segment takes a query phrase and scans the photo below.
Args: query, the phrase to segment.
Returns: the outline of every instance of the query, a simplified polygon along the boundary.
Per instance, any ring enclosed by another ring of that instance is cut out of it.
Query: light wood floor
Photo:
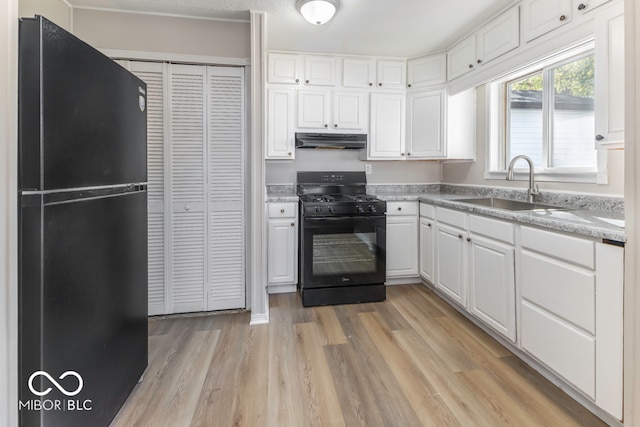
[[[303,308],[297,294],[271,295],[270,324],[249,327],[249,313],[223,314],[197,317],[150,320],[149,365],[144,381],[136,388],[111,426],[256,426],[291,427],[312,426],[465,426],[603,426],[602,422],[518,359],[426,288],[419,285],[388,286],[387,302],[381,303]]]

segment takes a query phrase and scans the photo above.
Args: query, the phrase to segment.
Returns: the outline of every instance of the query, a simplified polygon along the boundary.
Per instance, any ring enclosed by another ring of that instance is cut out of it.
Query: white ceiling
[[[332,21],[322,26],[314,26],[306,22],[296,10],[295,0],[67,0],[75,7],[88,7],[176,15],[248,21],[250,10],[267,12],[267,41],[269,49],[314,52],[410,57],[447,48],[467,33],[509,5],[514,4],[516,0],[340,0],[338,11]]]

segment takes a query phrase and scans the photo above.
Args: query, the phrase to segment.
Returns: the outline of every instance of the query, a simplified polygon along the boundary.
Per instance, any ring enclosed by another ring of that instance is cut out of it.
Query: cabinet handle
[[[408,87],[411,88],[411,84],[408,84]]]
[[[410,151],[408,154],[407,152],[407,156],[410,156],[411,155]]]
[[[295,226],[295,223],[292,223],[290,224],[292,228],[293,227]]]
[[[467,242],[471,242],[471,238],[469,237],[465,240],[467,240]]]
[[[477,64],[481,64],[482,62],[481,58],[480,60],[479,58],[477,61]]]
[[[373,86],[373,83],[371,82],[370,81],[369,86]]]
[[[430,228],[433,226],[431,225],[433,224],[429,223],[426,225]]]
[[[382,86],[382,83],[378,83],[378,86]]]
[[[293,154],[290,152],[288,152],[288,156],[291,156]]]
[[[564,21],[566,20],[566,16],[565,15],[561,15],[559,18],[560,21]]]
[[[597,141],[601,141],[605,139],[603,135],[598,134],[598,136],[597,134],[595,138],[596,140]]]
[[[400,211],[402,210],[402,207],[398,207],[397,210]]]
[[[281,209],[280,212],[282,214],[284,214],[285,210],[283,209]]]
[[[582,10],[586,9],[587,5],[583,4],[585,3],[580,3],[578,6],[578,10],[582,11]]]
[[[324,127],[327,128],[328,128],[328,124],[325,124]]]
[[[401,153],[401,156],[405,156],[405,153]]]
[[[469,64],[468,68],[471,69],[473,68],[473,64]]]
[[[309,84],[309,80],[305,80],[305,83],[308,84]]]
[[[463,238],[463,235],[462,234],[458,234],[458,238],[461,239]]]
[[[337,128],[339,126],[336,124],[334,124],[334,128]]]
[[[295,83],[299,83],[299,79],[295,79]]]

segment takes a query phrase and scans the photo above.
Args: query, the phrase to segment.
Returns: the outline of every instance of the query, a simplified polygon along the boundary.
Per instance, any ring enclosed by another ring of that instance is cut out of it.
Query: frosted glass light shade
[[[297,4],[297,8],[305,19],[312,24],[317,25],[322,25],[332,19],[336,11],[336,1],[324,0],[298,0]]]

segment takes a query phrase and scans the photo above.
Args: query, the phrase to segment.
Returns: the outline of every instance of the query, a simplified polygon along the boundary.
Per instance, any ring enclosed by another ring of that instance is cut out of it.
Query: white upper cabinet
[[[333,92],[332,129],[341,130],[367,131],[368,127],[368,93],[355,91],[351,92],[344,91],[344,92]]]
[[[325,129],[329,127],[329,107],[330,91],[323,91],[301,90],[298,93],[298,103],[297,128]]]
[[[362,92],[354,91],[312,90],[298,90],[298,99],[297,128],[310,129],[362,131],[367,131],[367,94]]]
[[[344,58],[342,63],[343,67],[342,72],[342,83],[344,87],[359,88],[368,88],[374,86],[376,79],[376,64],[374,59],[366,59]]]
[[[320,56],[305,56],[304,62],[305,66],[305,73],[304,82],[307,85],[322,86],[335,86],[336,82],[336,57]]]
[[[405,89],[406,73],[406,62],[403,60],[378,60],[376,66],[376,87],[384,89]]]
[[[293,88],[278,88],[269,88],[267,91],[267,100],[268,106],[267,113],[267,143],[266,158],[271,159],[294,159],[294,131],[295,125],[294,121],[295,113],[294,107],[295,97]]]
[[[573,7],[572,0],[522,0],[523,11],[522,15],[523,23],[523,36],[526,43],[570,22],[572,18]]]
[[[268,83],[293,84],[299,84],[301,78],[303,63],[302,56],[296,54],[270,53],[268,54],[267,77]]]
[[[519,36],[519,7],[517,6],[512,8],[481,28],[477,33],[477,39],[476,44],[477,48],[476,57],[477,55],[476,64],[482,64],[488,62],[509,51],[518,47],[520,43]]]
[[[589,12],[593,10],[599,6],[605,4],[611,0],[574,0],[574,10],[575,10],[582,14]]]
[[[370,95],[370,128],[368,150],[368,159],[401,159],[405,158],[404,146],[405,142],[405,97],[404,93],[393,93],[375,92]]]
[[[407,97],[407,119],[406,150],[407,158],[413,159],[422,158],[445,157],[445,142],[444,133],[445,127],[446,93],[445,89],[431,92],[410,93]]]
[[[485,64],[498,57],[520,46],[519,15],[519,7],[515,6],[483,26],[480,30],[459,42],[448,51],[448,78],[452,80],[474,70],[477,66]]]
[[[446,54],[442,53],[408,60],[407,66],[407,88],[418,88],[446,83]]]
[[[620,3],[604,10],[596,19],[595,74],[595,134],[596,148],[624,148],[625,95],[624,79],[624,15],[623,4]]]

